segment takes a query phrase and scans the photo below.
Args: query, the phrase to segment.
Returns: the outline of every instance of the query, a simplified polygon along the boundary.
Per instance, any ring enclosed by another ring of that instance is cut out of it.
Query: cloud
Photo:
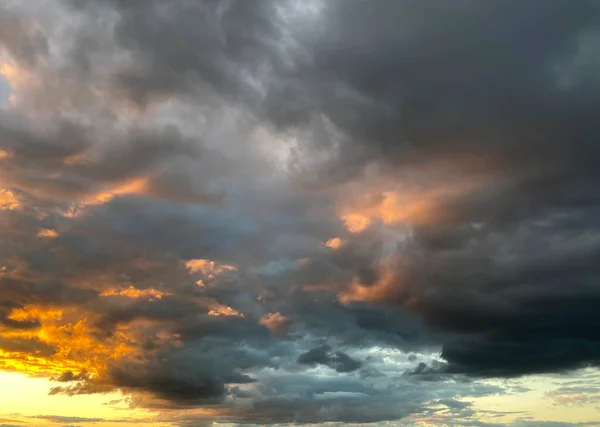
[[[302,354],[298,357],[297,362],[301,364],[313,366],[318,365],[325,365],[341,373],[354,371],[358,369],[362,366],[361,362],[352,358],[345,353],[340,351],[332,352],[330,346],[327,345],[312,349],[307,352]]]
[[[62,422],[77,422],[75,423],[84,422],[98,422],[105,421],[101,418],[76,417],[61,416],[53,415],[38,415],[33,418],[46,420],[59,423]]]
[[[560,373],[600,364],[598,329],[600,231],[596,159],[598,84],[598,6],[594,1],[523,1],[511,8],[501,1],[457,0],[450,5],[432,1],[289,1],[255,0],[209,1],[47,1],[32,9],[9,0],[0,19],[0,98],[11,96],[0,108],[0,368],[52,377],[51,395],[124,392],[134,405],[158,411],[164,421],[188,425],[213,422],[274,424],[299,423],[439,422],[483,425],[485,416],[471,400],[510,390],[499,379],[535,374]],[[586,392],[569,389],[548,391],[551,401],[590,407]],[[59,416],[40,418],[63,423],[87,423],[95,419]]]

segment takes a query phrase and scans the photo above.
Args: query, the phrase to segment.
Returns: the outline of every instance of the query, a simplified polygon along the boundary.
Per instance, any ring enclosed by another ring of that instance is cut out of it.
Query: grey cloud
[[[598,6],[592,1],[547,0],[518,2],[459,0],[447,5],[431,0],[306,2],[255,0],[185,2],[181,0],[156,1],[93,0],[43,3],[40,13],[12,3],[10,12],[0,18],[0,41],[8,57],[34,78],[13,89],[23,103],[0,110],[0,184],[15,194],[18,207],[0,207],[0,291],[0,324],[16,332],[39,327],[43,320],[17,321],[8,318],[13,307],[37,306],[79,309],[89,317],[91,339],[114,340],[120,328],[131,328],[127,344],[137,356],[112,359],[106,375],[96,379],[68,371],[56,378],[66,383],[49,391],[71,395],[121,390],[156,397],[142,404],[157,409],[186,409],[209,404],[223,410],[222,421],[263,423],[394,422],[409,415],[457,412],[457,425],[483,425],[458,398],[505,392],[481,379],[570,370],[599,364],[599,235],[596,158],[597,50]],[[383,200],[387,183],[395,191],[429,203],[429,190],[441,190],[431,203],[436,219],[408,218],[405,227],[378,219],[360,233],[350,233],[339,219],[339,204],[365,193],[368,204]],[[57,349],[43,341],[1,337],[2,349],[50,357]],[[205,259],[238,267],[234,275],[190,274],[183,265],[188,259]],[[85,199],[143,177],[145,188],[109,196],[96,205]],[[270,335],[262,319],[274,312],[293,320],[294,328]],[[369,301],[339,302],[351,283],[362,285]],[[158,291],[162,297],[103,296],[101,292],[130,288],[136,291]],[[210,315],[210,303],[231,307],[237,315]],[[346,244],[333,251],[323,243],[338,235]],[[470,190],[446,195],[444,189],[467,182]],[[38,238],[41,228],[57,231],[53,239]],[[394,261],[391,271],[381,270],[382,258]],[[52,418],[64,423],[94,420]]]
[[[41,357],[51,357],[57,352],[57,348],[42,341],[37,338],[19,338],[21,337],[12,338],[0,337],[0,348],[7,352],[16,352],[35,355]]]
[[[301,364],[313,366],[318,365],[324,365],[336,370],[337,372],[342,373],[355,371],[362,366],[362,362],[354,359],[345,353],[340,351],[332,351],[331,346],[326,345],[309,350],[308,352],[301,354],[296,361]]]
[[[44,197],[51,196],[70,199],[104,193],[116,186],[127,184],[128,180],[147,179],[147,188],[143,191],[150,196],[159,198],[164,197],[186,202],[217,203],[223,195],[204,189],[206,183],[194,180],[191,174],[181,173],[193,166],[204,163],[204,172],[209,175],[218,170],[218,155],[203,149],[201,142],[184,137],[176,128],[168,127],[152,130],[130,128],[124,131],[115,130],[111,136],[106,126],[94,128],[76,123],[66,122],[53,123],[53,129],[40,128],[31,122],[22,123],[10,116],[4,117],[0,123],[0,148],[12,154],[11,160],[2,172],[3,179],[15,186]]]
[[[66,371],[59,375],[53,378],[53,381],[63,382],[80,381],[89,378],[89,374],[84,370],[79,373],[80,374],[75,374],[71,371]]]
[[[0,19],[0,45],[7,50],[19,60],[31,66],[35,66],[40,61],[48,54],[49,47],[47,37],[36,27],[34,23],[27,20],[7,7],[3,7],[3,13]]]

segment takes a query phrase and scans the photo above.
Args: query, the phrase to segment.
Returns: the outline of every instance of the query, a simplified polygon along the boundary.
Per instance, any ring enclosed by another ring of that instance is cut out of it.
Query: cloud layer
[[[489,380],[597,367],[600,362],[600,265],[598,137],[600,11],[595,1],[452,1],[235,1],[39,0],[34,6],[5,1],[0,20],[0,368],[55,378],[60,384],[49,393],[75,395],[122,390],[130,405],[188,414],[168,421],[184,426],[211,420],[239,423],[363,423],[404,419],[407,423],[450,414],[464,424],[477,421],[469,399],[509,392]]]

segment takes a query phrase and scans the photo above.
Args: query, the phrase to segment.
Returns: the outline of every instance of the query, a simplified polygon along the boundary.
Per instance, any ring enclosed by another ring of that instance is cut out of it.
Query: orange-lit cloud
[[[364,214],[360,213],[352,212],[354,213],[347,213],[341,214],[341,218],[345,225],[346,229],[352,233],[359,233],[363,231],[371,225],[372,221],[369,217]]]
[[[215,304],[211,304],[211,307],[207,315],[214,316],[227,316],[244,317],[243,314],[236,310],[231,307],[217,303],[213,303]]]
[[[212,279],[219,275],[229,272],[233,272],[237,271],[237,267],[230,265],[215,262],[210,260],[204,259],[193,259],[185,262],[185,266],[189,271],[191,273],[200,273],[206,276],[207,279]]]
[[[148,177],[138,177],[132,179],[126,180],[107,189],[96,193],[86,198],[83,203],[86,205],[102,204],[108,202],[118,196],[140,194],[144,194],[148,189]]]
[[[56,375],[68,371],[78,371],[85,370],[94,375],[99,375],[104,371],[109,360],[118,358],[131,352],[132,348],[128,345],[121,332],[116,334],[113,338],[101,341],[94,336],[93,317],[86,316],[77,309],[64,309],[32,305],[13,310],[10,315],[10,319],[21,322],[34,320],[39,321],[40,327],[35,329],[0,331],[0,362],[2,369],[40,375]],[[14,342],[23,342],[22,350],[14,347],[2,348],[2,338],[8,339]],[[41,354],[36,348],[42,349]]]
[[[19,206],[19,202],[12,191],[5,189],[0,189],[0,209],[11,210],[16,208]]]
[[[154,299],[160,299],[169,294],[152,288],[148,289],[139,289],[131,286],[123,289],[109,289],[104,291],[99,295],[104,296],[124,296],[129,298],[136,299],[142,298],[151,300]]]
[[[377,197],[373,197],[372,201],[368,201],[357,206],[352,206],[341,208],[340,217],[345,225],[346,229],[352,233],[358,233],[364,230],[377,221],[387,225],[400,223],[406,221],[413,223],[424,223],[433,220],[438,213],[436,211],[436,204],[441,200],[438,198],[445,194],[445,190],[434,190],[424,191],[420,193],[413,193],[403,194],[399,191],[387,191],[382,193]]]
[[[284,336],[288,332],[292,325],[292,321],[289,317],[285,316],[278,312],[273,313],[268,313],[259,319],[259,323],[269,329],[270,333],[276,336]]]
[[[49,229],[44,229],[40,231],[39,231],[37,235],[38,237],[47,238],[54,238],[58,236],[58,234],[55,230]]]
[[[430,224],[440,220],[444,217],[444,206],[487,186],[494,183],[494,177],[491,173],[478,176],[477,179],[461,177],[455,169],[456,165],[450,166],[443,161],[439,161],[427,166],[422,173],[424,182],[416,183],[390,177],[371,181],[367,180],[353,183],[349,185],[348,190],[349,195],[341,199],[338,209],[338,216],[350,233],[360,233],[375,223],[381,223],[387,225],[399,224],[404,222],[412,224]],[[468,157],[464,162],[473,162]]]
[[[14,63],[2,63],[0,66],[0,76],[7,80],[13,92],[9,97],[9,101],[11,105],[15,105],[17,101],[17,93],[21,87],[25,84],[29,78],[28,73],[24,70],[20,68]]]
[[[390,260],[382,260],[379,264],[379,278],[375,283],[366,285],[360,282],[358,278],[353,279],[349,285],[338,294],[338,300],[344,304],[348,304],[354,302],[382,302],[388,300],[393,294],[398,292],[401,285],[399,266],[394,262]]]
[[[339,237],[335,237],[330,239],[325,242],[325,246],[331,249],[335,250],[339,249],[344,246],[346,242],[340,238]]]

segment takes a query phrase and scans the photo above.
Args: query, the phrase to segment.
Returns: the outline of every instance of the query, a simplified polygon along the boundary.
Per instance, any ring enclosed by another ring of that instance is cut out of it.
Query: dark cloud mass
[[[297,360],[298,363],[312,366],[319,365],[325,365],[341,373],[354,371],[360,368],[362,364],[360,361],[354,359],[345,353],[340,351],[331,352],[330,346],[325,345],[320,347],[312,349],[307,352],[300,355]]]
[[[451,0],[305,0],[155,0],[7,1],[0,9],[0,370],[36,372],[60,383],[49,394],[77,395],[122,390],[136,406],[161,411],[184,411],[172,425],[201,425],[214,421],[263,424],[292,423],[446,422],[450,425],[492,425],[475,419],[476,408],[467,400],[507,391],[490,381],[536,374],[570,373],[600,365],[600,174],[598,170],[600,127],[600,4],[592,0]],[[84,422],[90,420],[56,416],[54,422]]]

